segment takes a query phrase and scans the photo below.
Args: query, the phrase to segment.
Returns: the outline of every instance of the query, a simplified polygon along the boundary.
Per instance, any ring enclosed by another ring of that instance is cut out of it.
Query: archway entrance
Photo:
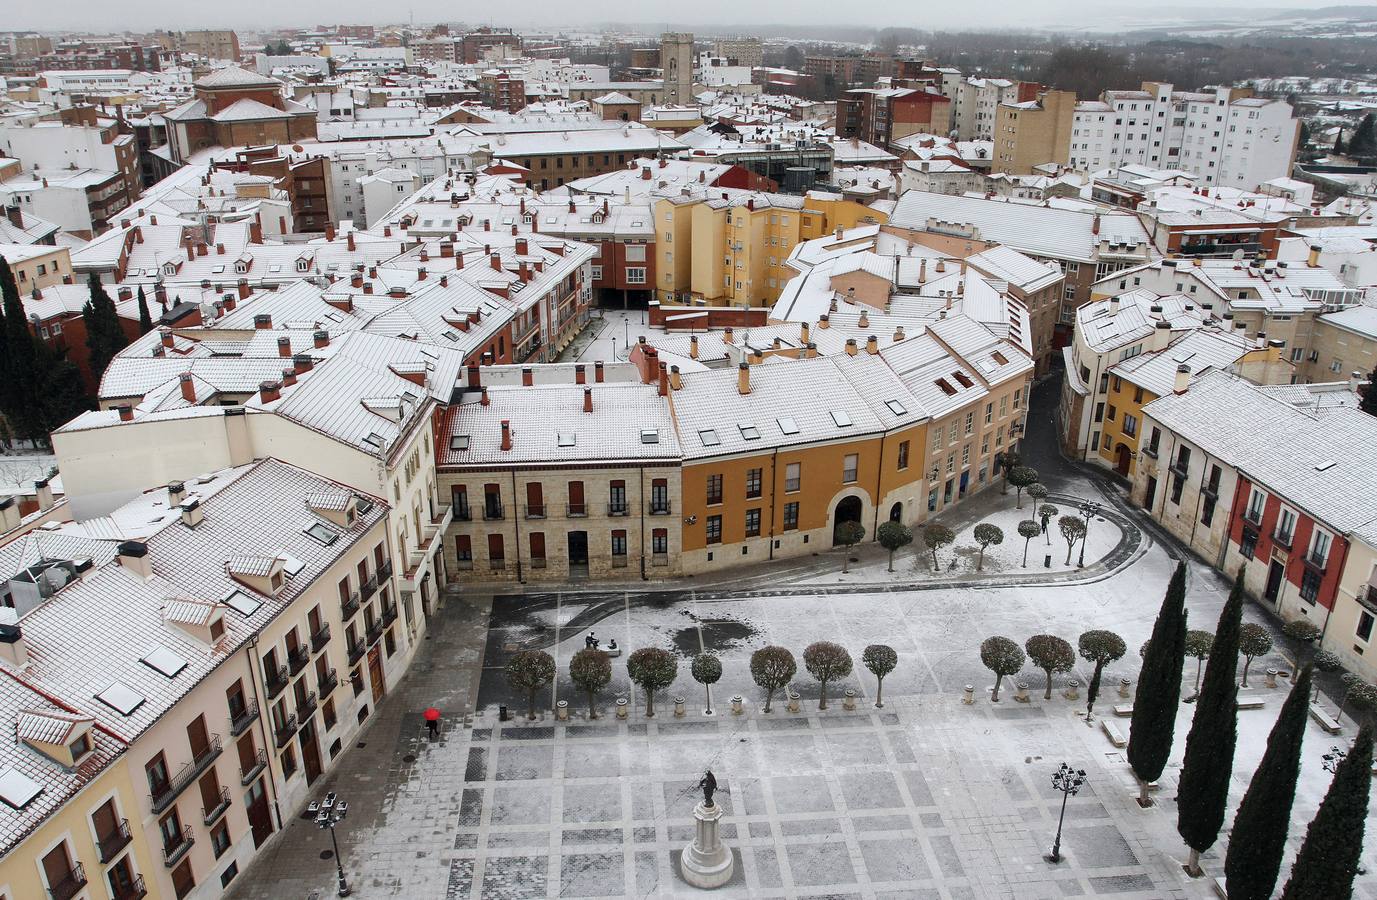
[[[892,506],[889,513],[889,521],[896,522],[901,522],[902,518],[903,506],[902,502],[895,502]]]
[[[1119,443],[1116,449],[1116,471],[1121,475],[1128,476],[1131,457],[1131,452],[1128,446],[1123,443]]]
[[[837,536],[838,528],[843,524],[849,522],[861,522],[862,504],[860,498],[855,496],[849,496],[844,498],[837,504],[834,516],[833,544],[836,546],[842,543]]]

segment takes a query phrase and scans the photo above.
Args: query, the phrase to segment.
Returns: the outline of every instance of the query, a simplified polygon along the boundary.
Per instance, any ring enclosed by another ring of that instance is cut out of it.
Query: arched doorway
[[[848,496],[839,501],[834,512],[834,525],[833,542],[834,546],[843,543],[837,539],[837,531],[840,525],[849,522],[861,522],[862,504],[860,498],[855,496]]]
[[[889,513],[889,521],[896,522],[902,522],[903,505],[902,502],[895,502],[892,506]]]
[[[1119,443],[1116,449],[1116,471],[1121,475],[1128,476],[1131,457],[1131,452],[1128,446],[1123,443]]]

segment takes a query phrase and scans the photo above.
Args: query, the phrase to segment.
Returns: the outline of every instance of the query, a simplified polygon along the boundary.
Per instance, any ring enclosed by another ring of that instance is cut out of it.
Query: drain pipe
[[[277,830],[283,830],[283,821],[276,788],[276,774],[274,766],[275,749],[271,747],[271,743],[265,723],[270,719],[271,710],[264,707],[260,694],[260,688],[255,673],[254,661],[260,658],[257,651],[258,645],[258,636],[256,633],[249,642],[248,646],[253,656],[245,659],[249,670],[249,680],[259,712],[259,726],[262,732],[268,775],[267,782],[272,799],[272,805],[278,821]]]

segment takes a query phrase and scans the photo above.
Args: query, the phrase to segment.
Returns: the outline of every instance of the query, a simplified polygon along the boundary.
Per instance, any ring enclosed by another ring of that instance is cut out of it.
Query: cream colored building
[[[27,295],[34,290],[72,281],[73,271],[68,248],[36,244],[0,244],[0,257],[4,258],[13,273],[20,293]]]

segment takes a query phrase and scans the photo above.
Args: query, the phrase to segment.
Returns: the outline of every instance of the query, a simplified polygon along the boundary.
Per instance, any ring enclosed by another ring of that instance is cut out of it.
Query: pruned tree
[[[1187,616],[1185,606],[1185,564],[1179,562],[1167,589],[1145,652],[1132,711],[1127,757],[1140,785],[1139,806],[1146,807],[1152,805],[1148,785],[1158,780],[1166,766],[1171,750],[1180,695],[1182,670],[1184,665]]]
[[[797,672],[797,665],[793,654],[785,648],[772,645],[756,650],[750,658],[750,670],[755,683],[767,692],[767,697],[764,712],[768,714],[771,710],[773,694],[787,685]]]
[[[1352,897],[1353,885],[1360,866],[1372,779],[1373,739],[1371,727],[1363,726],[1346,756],[1338,763],[1326,794],[1308,828],[1280,900],[1327,900]]]
[[[939,523],[931,523],[923,529],[923,542],[930,552],[932,557],[934,571],[940,571],[940,566],[937,554],[938,550],[953,543],[955,539],[955,533],[948,527]]]
[[[1050,493],[1047,487],[1040,482],[1035,482],[1027,487],[1026,491],[1029,497],[1034,501],[1033,510],[1033,514],[1036,519],[1039,502],[1045,499]]]
[[[852,547],[865,539],[865,528],[860,522],[849,521],[838,524],[835,531],[835,538],[845,546],[845,552],[843,558],[843,573],[847,572]]]
[[[1110,662],[1120,659],[1126,652],[1127,648],[1123,639],[1114,632],[1106,630],[1092,630],[1082,634],[1077,644],[1080,657],[1095,665],[1087,692],[1087,723],[1091,720],[1094,704],[1100,687],[1103,669]]]
[[[979,546],[979,551],[977,565],[977,571],[981,571],[983,567],[983,558],[986,548],[991,545],[998,545],[1002,543],[1004,536],[1003,530],[990,523],[979,523],[973,530],[973,536]]]
[[[1308,714],[1311,666],[1302,668],[1286,699],[1269,735],[1264,753],[1236,813],[1225,860],[1226,893],[1230,900],[1269,900],[1275,887],[1285,847],[1301,764],[1301,752]]]
[[[1200,678],[1204,659],[1209,657],[1213,645],[1214,637],[1212,633],[1201,630],[1189,630],[1186,636],[1186,655],[1197,660],[1197,671],[1195,681],[1194,690],[1198,694],[1200,686]]]
[[[1273,646],[1272,638],[1266,628],[1256,623],[1243,624],[1240,630],[1239,649],[1245,660],[1241,683],[1242,687],[1248,687],[1248,679],[1249,669],[1253,660],[1270,652]]]
[[[1048,503],[1044,503],[1039,509],[1038,514],[1042,532],[1045,536],[1046,540],[1046,545],[1050,547],[1050,535],[1049,522],[1060,514],[1059,508],[1052,504]]]
[[[588,698],[590,719],[598,718],[596,706],[596,695],[610,683],[612,675],[612,668],[609,654],[601,649],[586,648],[576,652],[571,658],[569,664],[569,676],[575,686],[586,694]]]
[[[1352,706],[1360,710],[1370,710],[1377,706],[1377,688],[1366,682],[1358,675],[1352,672],[1346,672],[1340,677],[1344,687],[1344,692],[1339,703],[1335,718],[1336,723],[1340,721],[1346,707]]]
[[[913,531],[901,522],[887,521],[878,526],[876,533],[877,538],[882,547],[888,552],[888,571],[893,572],[894,553],[913,542]]]
[[[996,457],[996,465],[1001,475],[1001,494],[1006,496],[1010,472],[1021,464],[1021,456],[1017,451],[1010,450]]]
[[[1057,636],[1048,634],[1039,634],[1031,637],[1024,643],[1028,657],[1037,669],[1041,669],[1046,675],[1044,700],[1051,699],[1054,674],[1069,672],[1075,667],[1076,655],[1075,651],[1069,642]]]
[[[536,719],[535,697],[538,692],[553,682],[556,674],[556,664],[554,659],[549,653],[539,650],[526,650],[514,654],[507,664],[505,671],[507,680],[512,689],[525,694],[528,701],[528,719],[532,720]]]
[[[992,702],[998,702],[1003,677],[1013,675],[1021,670],[1026,661],[1024,650],[1014,641],[1006,637],[996,636],[985,639],[981,644],[980,653],[982,663],[996,675],[996,680],[991,697]]]
[[[1059,529],[1068,546],[1066,562],[1068,566],[1071,562],[1071,558],[1076,542],[1083,539],[1086,533],[1086,526],[1083,520],[1077,516],[1063,515],[1058,520]]]
[[[862,662],[866,667],[877,679],[877,685],[876,708],[883,708],[882,700],[883,680],[897,666],[897,653],[891,646],[880,644],[871,644],[864,648],[862,655]]]
[[[627,663],[629,679],[645,691],[647,707],[646,712],[647,717],[654,717],[654,696],[656,691],[669,687],[677,675],[677,658],[661,648],[640,648],[629,655]]]
[[[1187,871],[1194,876],[1200,876],[1199,857],[1213,845],[1223,824],[1237,738],[1237,685],[1236,675],[1243,596],[1242,571],[1241,567],[1219,620],[1202,687],[1187,738],[1178,788],[1178,831],[1190,849]]]
[[[1007,478],[1008,482],[1016,488],[1016,508],[1021,509],[1023,492],[1032,485],[1038,483],[1039,475],[1037,471],[1031,467],[1019,465],[1012,468],[1009,472]]]
[[[703,652],[698,654],[693,658],[690,671],[693,679],[705,687],[707,701],[706,712],[711,715],[711,694],[710,687],[719,681],[723,671],[721,662],[716,654],[709,652]]]
[[[1025,538],[1025,545],[1023,553],[1023,567],[1027,566],[1027,556],[1029,543],[1031,539],[1041,534],[1041,528],[1038,522],[1033,520],[1023,520],[1018,523],[1017,529],[1018,534]]]
[[[1292,639],[1308,645],[1320,636],[1322,630],[1307,619],[1295,619],[1285,624],[1282,628],[1283,634]]]
[[[804,650],[803,657],[805,668],[820,685],[820,696],[819,709],[826,709],[826,690],[829,682],[846,677],[851,673],[853,666],[852,658],[846,649],[840,645],[829,641],[819,641],[811,644]]]

